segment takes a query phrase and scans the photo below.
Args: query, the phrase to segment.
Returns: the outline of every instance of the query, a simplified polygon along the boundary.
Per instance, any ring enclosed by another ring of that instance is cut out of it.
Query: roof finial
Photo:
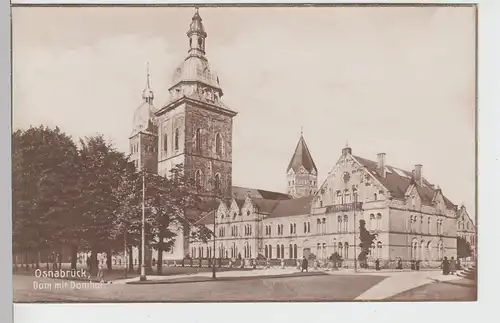
[[[345,148],[349,147],[347,138],[346,141],[345,147],[347,147]]]
[[[303,135],[303,126],[301,126],[301,138]]]
[[[198,15],[199,11],[199,7],[197,6],[195,6],[195,13],[197,13]]]

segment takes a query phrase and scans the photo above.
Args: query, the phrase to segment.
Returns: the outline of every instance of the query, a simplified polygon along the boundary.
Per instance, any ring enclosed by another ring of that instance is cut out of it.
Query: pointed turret
[[[294,153],[287,168],[288,189],[288,193],[296,198],[310,195],[315,192],[317,185],[317,169],[303,136],[302,131]]]
[[[300,172],[302,166],[308,173],[312,173],[317,174],[317,169],[302,134],[299,140],[294,153],[292,157],[288,166],[287,171],[288,173],[292,168],[295,173]]]

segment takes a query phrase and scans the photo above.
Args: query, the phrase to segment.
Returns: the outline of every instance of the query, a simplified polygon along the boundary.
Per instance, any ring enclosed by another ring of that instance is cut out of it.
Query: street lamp
[[[213,223],[213,249],[212,274],[212,278],[216,280],[216,259],[215,255],[216,243],[216,210],[214,210]],[[218,179],[213,177],[212,182],[214,201],[217,201],[218,183]]]
[[[141,248],[142,252],[141,257],[141,262],[140,281],[144,281],[147,280],[146,274],[145,253],[145,195],[146,191],[145,184],[145,172],[143,169],[142,174],[142,220],[141,241]]]
[[[357,272],[357,264],[356,245],[356,224],[357,226],[356,217],[357,199],[357,191],[355,191],[353,192],[354,202],[354,207],[353,211],[354,219],[354,258],[354,271]]]

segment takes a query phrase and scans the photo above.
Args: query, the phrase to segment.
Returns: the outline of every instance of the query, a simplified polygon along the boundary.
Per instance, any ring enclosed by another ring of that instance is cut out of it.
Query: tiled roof
[[[258,189],[246,188],[247,187],[232,186],[232,193],[234,198],[239,199],[245,199],[248,195],[252,198],[258,198],[276,200],[291,199],[291,196],[284,193],[270,191]]]
[[[314,170],[317,174],[317,169],[306,143],[302,135],[301,136],[297,145],[294,153],[287,168],[287,173],[291,168],[296,172],[298,172],[302,166],[310,173]]]
[[[307,196],[301,198],[286,200],[277,201],[276,205],[269,216],[266,218],[273,218],[290,216],[299,215],[303,215],[310,214],[311,208],[311,204],[313,200],[313,196]]]
[[[405,199],[405,192],[412,183],[416,184],[413,180],[413,176],[412,172],[393,167],[393,166],[386,165],[386,176],[382,177],[377,171],[377,162],[357,156],[351,156],[354,158],[372,174],[386,189],[390,191],[392,196],[397,199]],[[424,178],[422,182],[423,185],[417,185],[417,190],[422,199],[422,203],[429,206],[432,205],[432,201],[438,190]],[[447,208],[454,209],[456,206],[443,195]]]

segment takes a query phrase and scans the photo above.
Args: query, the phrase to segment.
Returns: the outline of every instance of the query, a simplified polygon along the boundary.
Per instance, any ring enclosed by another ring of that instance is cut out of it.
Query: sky
[[[347,142],[355,155],[375,160],[377,153],[385,152],[387,165],[409,170],[416,164],[423,164],[423,175],[457,205],[465,204],[471,217],[475,216],[475,14],[473,7],[316,7],[218,8],[202,7],[200,13],[207,33],[206,50],[212,69],[217,72],[224,92],[223,102],[238,113],[233,122],[233,185],[281,191],[286,189],[286,168],[303,129],[303,134],[318,169],[320,184],[336,162]],[[151,84],[155,94],[155,105],[161,108],[168,100],[168,93],[174,70],[188,54],[188,40],[186,33],[195,9],[170,7],[16,7],[12,9],[13,25],[13,129],[42,124],[60,128],[75,139],[99,133],[112,141],[119,150],[128,152],[134,110],[142,103],[141,93],[146,83],[146,63],[150,64]]]

